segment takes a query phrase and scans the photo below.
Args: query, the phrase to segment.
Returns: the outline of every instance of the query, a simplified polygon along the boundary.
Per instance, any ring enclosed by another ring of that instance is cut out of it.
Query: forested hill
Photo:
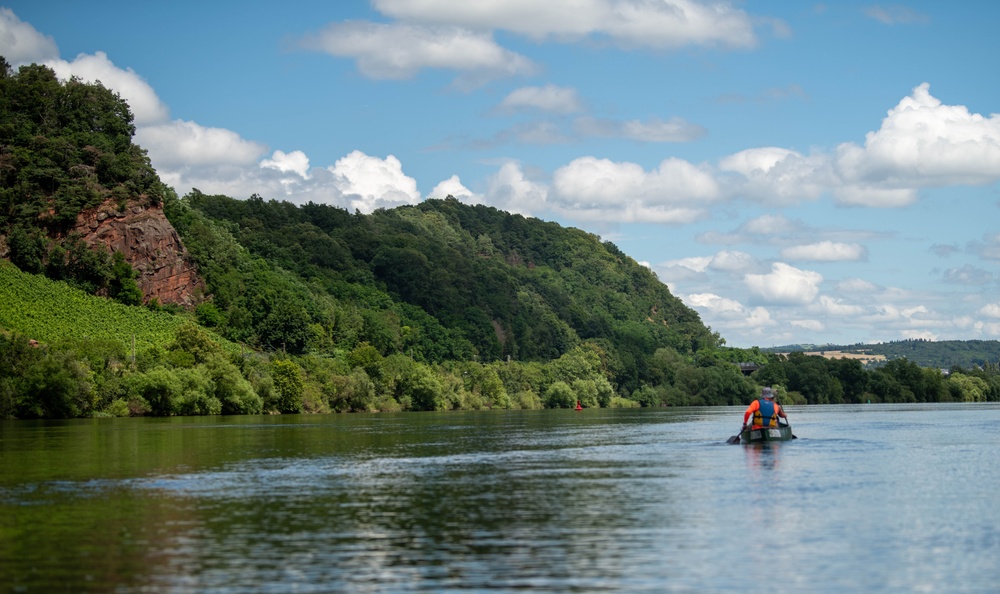
[[[468,206],[451,198],[362,215],[322,204],[295,205],[254,196],[244,200],[193,192],[178,201],[169,201],[166,212],[196,260],[213,296],[211,305],[201,307],[202,319],[231,339],[294,352],[370,343],[383,353],[403,352],[418,360],[437,362],[449,359],[543,361],[555,359],[586,340],[601,345],[624,389],[636,389],[648,376],[648,360],[658,348],[669,347],[689,357],[701,348],[718,346],[718,338],[648,270],[612,244],[579,230],[482,206]],[[269,273],[252,265],[255,257],[276,268]],[[268,283],[268,291],[248,292],[246,287]]]

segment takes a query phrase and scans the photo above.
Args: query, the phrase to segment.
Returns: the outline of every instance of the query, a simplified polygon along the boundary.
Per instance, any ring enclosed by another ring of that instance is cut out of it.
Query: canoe
[[[777,427],[754,429],[748,428],[742,431],[740,437],[740,443],[747,444],[775,442],[778,441],[787,441],[794,438],[790,425],[780,425]]]

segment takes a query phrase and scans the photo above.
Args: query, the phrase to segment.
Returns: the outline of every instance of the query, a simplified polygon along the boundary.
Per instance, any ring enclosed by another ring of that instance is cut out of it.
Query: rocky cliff
[[[164,214],[161,206],[130,202],[122,210],[115,201],[107,201],[98,208],[81,213],[72,232],[78,233],[90,245],[103,244],[111,251],[120,251],[139,274],[137,282],[146,302],[156,299],[162,304],[174,303],[189,308],[204,300],[205,285],[194,266],[186,259],[186,251],[177,233]]]

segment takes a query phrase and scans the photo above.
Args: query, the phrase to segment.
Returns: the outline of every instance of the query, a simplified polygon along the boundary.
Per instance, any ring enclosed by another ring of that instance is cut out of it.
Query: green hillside
[[[66,283],[51,280],[43,276],[22,272],[10,263],[0,260],[0,329],[15,332],[43,343],[53,343],[68,340],[81,340],[110,341],[131,347],[133,340],[138,352],[155,347],[165,347],[174,340],[178,328],[193,323],[193,317],[126,305],[104,298],[93,296]],[[229,350],[238,350],[238,347],[217,337]]]
[[[453,199],[425,201],[418,206],[375,211],[372,215],[352,214],[333,206],[310,204],[300,207],[255,196],[245,201],[193,192],[179,201],[169,200],[165,209],[203,273],[213,300],[214,319],[223,335],[266,349],[280,348],[298,353],[324,350],[316,335],[330,338],[328,347],[351,348],[362,341],[373,345],[384,355],[402,351],[419,360],[549,361],[588,341],[599,344],[611,362],[619,388],[629,392],[650,381],[650,359],[658,348],[669,348],[689,357],[704,348],[715,348],[720,340],[648,270],[607,242],[582,231],[481,206],[468,206]]]

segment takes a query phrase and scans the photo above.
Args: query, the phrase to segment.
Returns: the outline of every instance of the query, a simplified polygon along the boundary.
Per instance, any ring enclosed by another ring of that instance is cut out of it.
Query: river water
[[[742,421],[742,408],[417,413],[358,415],[111,419],[0,423],[0,586],[11,592],[507,592],[997,592],[1000,588],[1000,404],[882,406],[878,405],[789,407],[796,440],[762,447],[725,444]]]

